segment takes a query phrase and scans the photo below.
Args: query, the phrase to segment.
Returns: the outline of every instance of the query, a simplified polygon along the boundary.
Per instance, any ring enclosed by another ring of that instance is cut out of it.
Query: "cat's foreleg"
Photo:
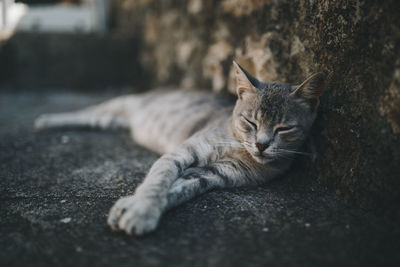
[[[167,209],[180,205],[180,204],[189,200],[212,189],[221,188],[234,187],[252,184],[254,181],[250,178],[250,174],[246,170],[241,168],[240,164],[234,161],[227,161],[225,162],[219,162],[203,167],[188,168],[184,173],[171,187],[168,193],[168,200]]]
[[[198,152],[191,146],[184,146],[175,153],[166,154],[154,163],[144,181],[136,190],[134,195],[122,198],[116,202],[110,211],[108,222],[112,229],[117,230],[122,230],[130,234],[140,235],[150,231],[154,230],[162,214],[166,209],[168,202],[168,193],[172,184],[182,175],[183,171],[193,164],[197,164],[199,160]]]

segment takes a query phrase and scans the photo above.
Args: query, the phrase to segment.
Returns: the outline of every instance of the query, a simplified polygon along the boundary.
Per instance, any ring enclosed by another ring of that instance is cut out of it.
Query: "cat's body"
[[[276,83],[261,83],[236,64],[237,91],[239,98],[236,102],[228,97],[219,96],[206,92],[184,91],[163,91],[119,97],[99,105],[75,112],[41,116],[36,122],[37,129],[74,126],[88,126],[104,128],[122,127],[130,129],[133,139],[143,146],[163,155],[151,168],[143,183],[136,190],[135,195],[121,198],[110,211],[108,222],[113,229],[141,235],[154,229],[164,211],[210,189],[258,184],[271,180],[289,167],[293,157],[305,139],[315,116],[319,97],[322,91],[323,77],[318,73],[297,87]]]
[[[141,94],[131,95],[125,95],[105,102],[99,105],[75,112],[61,114],[45,115],[40,118],[36,121],[36,128],[59,127],[91,127],[107,129],[110,128],[124,128],[129,129],[135,142],[160,154],[173,152],[176,148],[192,135],[213,123],[226,120],[231,114],[236,100],[228,95],[218,95],[205,91],[195,91],[162,89]]]

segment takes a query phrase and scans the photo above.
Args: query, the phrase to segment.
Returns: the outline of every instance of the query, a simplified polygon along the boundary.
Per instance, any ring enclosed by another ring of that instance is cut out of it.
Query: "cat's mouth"
[[[270,155],[269,155],[265,152],[256,151],[251,147],[246,147],[246,149],[248,152],[257,163],[264,164],[270,163],[274,161],[276,159]]]

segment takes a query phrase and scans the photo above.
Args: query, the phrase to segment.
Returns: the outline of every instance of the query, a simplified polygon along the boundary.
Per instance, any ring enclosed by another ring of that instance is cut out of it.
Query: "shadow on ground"
[[[246,188],[210,192],[171,211],[164,216],[158,229],[148,236],[137,238],[111,232],[106,223],[107,211],[119,197],[132,193],[158,156],[134,144],[126,133],[87,131],[58,131],[35,133],[32,128],[33,119],[40,113],[72,110],[106,99],[107,95],[67,93],[3,93],[0,97],[0,265],[7,266],[204,266],[399,266],[399,227],[373,215],[347,205],[332,194],[302,176],[296,167],[283,179],[258,188]]]

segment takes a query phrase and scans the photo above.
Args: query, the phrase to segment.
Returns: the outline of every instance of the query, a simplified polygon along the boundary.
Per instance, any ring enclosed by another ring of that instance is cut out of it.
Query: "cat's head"
[[[236,81],[236,90],[238,98],[233,113],[233,126],[234,132],[237,137],[243,144],[246,149],[256,161],[263,164],[279,159],[289,159],[299,153],[299,149],[306,138],[316,115],[319,99],[322,93],[324,85],[325,77],[322,73],[316,73],[299,85],[293,86],[276,82],[262,82],[253,77],[245,70],[234,61]]]

